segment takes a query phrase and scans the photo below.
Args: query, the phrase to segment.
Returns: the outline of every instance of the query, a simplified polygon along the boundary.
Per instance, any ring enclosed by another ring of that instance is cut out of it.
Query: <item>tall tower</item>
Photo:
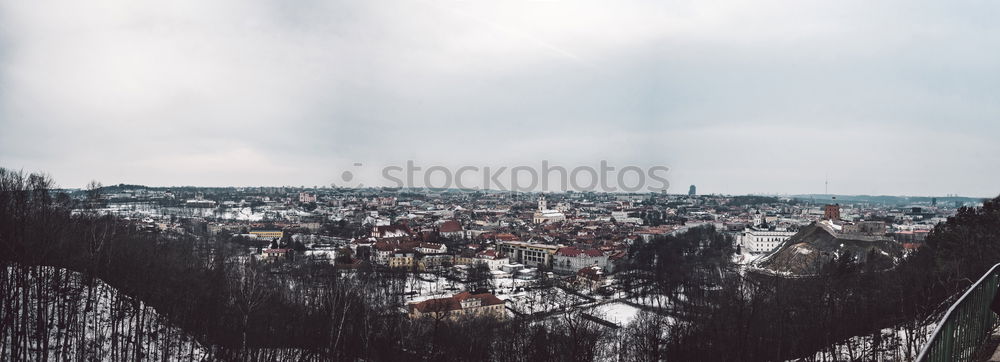
[[[824,211],[824,219],[831,220],[840,220],[840,204],[826,204]]]
[[[539,211],[543,210],[547,210],[547,203],[545,198],[543,194],[539,199],[538,202],[538,209]]]

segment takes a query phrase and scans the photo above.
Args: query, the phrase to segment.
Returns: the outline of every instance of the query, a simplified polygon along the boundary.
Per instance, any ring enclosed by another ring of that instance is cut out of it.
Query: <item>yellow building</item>
[[[408,269],[413,268],[417,261],[414,253],[396,253],[388,258],[388,264],[390,268],[403,268]],[[423,270],[422,266],[420,269]]]
[[[250,234],[254,235],[258,238],[263,239],[281,239],[283,236],[283,231],[279,230],[255,230],[250,232]]]

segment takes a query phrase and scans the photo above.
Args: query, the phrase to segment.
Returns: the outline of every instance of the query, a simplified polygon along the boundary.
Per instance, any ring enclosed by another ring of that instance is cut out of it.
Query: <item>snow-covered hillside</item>
[[[58,268],[13,266],[0,269],[1,313],[4,322],[0,328],[0,360],[24,360],[41,361],[70,360],[93,361],[200,361],[207,360],[207,350],[178,328],[169,326],[155,310],[98,280],[88,284],[82,274]]]

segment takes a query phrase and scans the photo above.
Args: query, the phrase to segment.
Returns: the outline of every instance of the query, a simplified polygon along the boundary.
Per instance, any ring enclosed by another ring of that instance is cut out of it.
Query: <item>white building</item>
[[[596,266],[605,271],[608,271],[608,256],[599,250],[595,249],[580,249],[573,247],[566,247],[558,250],[553,256],[552,267],[554,271],[566,273],[575,273],[581,269],[588,267]]]
[[[639,225],[643,225],[643,221],[641,218],[633,217],[629,217],[627,212],[623,211],[613,211],[611,217],[607,221],[613,219],[617,222],[622,223],[631,223]]]
[[[442,244],[426,242],[422,242],[417,246],[416,251],[425,254],[442,254],[447,252],[447,247]]]
[[[782,244],[786,240],[792,236],[797,232],[784,230],[774,230],[751,228],[746,228],[739,237],[738,244],[750,253],[766,253],[771,251]]]
[[[411,235],[411,232],[409,228],[403,225],[388,225],[386,226],[373,226],[372,231],[372,236],[379,238],[390,238],[407,237]]]
[[[523,264],[529,266],[550,266],[552,261],[552,255],[563,246],[556,245],[540,244],[515,241],[503,241],[498,243],[498,248],[501,253],[508,256],[511,261]]]
[[[317,202],[317,195],[306,192],[300,192],[299,195],[299,202],[302,203],[312,203]]]
[[[508,257],[503,257],[494,250],[487,250],[477,254],[475,259],[475,263],[483,263],[487,265],[491,271],[499,271],[503,270],[503,265],[508,265],[509,261]]]
[[[565,214],[559,211],[555,210],[551,210],[547,208],[547,203],[544,196],[540,196],[538,203],[538,207],[537,211],[533,214],[533,223],[539,224],[549,222],[557,222],[566,220]]]

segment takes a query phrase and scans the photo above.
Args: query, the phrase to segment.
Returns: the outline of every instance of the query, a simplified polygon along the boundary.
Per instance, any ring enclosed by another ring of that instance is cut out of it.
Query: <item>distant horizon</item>
[[[59,177],[50,172],[42,170],[31,170],[27,168],[15,168],[0,164],[0,166],[12,170],[19,170],[27,173],[34,172],[39,172],[50,176],[58,187],[62,189],[85,189],[87,184],[92,181],[100,182],[105,186],[115,186],[120,184],[162,188],[179,187],[214,188],[243,187],[290,187],[297,188],[301,187],[310,188],[317,186],[321,188],[325,187],[350,189],[354,187],[332,186],[330,182],[307,184],[303,183],[293,184],[233,184],[229,185],[215,184],[162,184],[131,182],[106,182],[98,178],[93,178],[76,186],[67,186],[70,184],[61,182]],[[837,193],[807,192],[720,192],[716,190],[708,190],[696,184],[698,195],[760,196],[775,196],[779,197],[796,196],[869,196],[876,197],[881,196],[904,197],[957,197],[975,199],[990,199],[1000,195],[1000,189],[994,194],[984,196],[954,193],[953,192],[938,194],[876,193],[853,192]],[[679,185],[670,179],[670,186],[666,194],[682,195],[687,194],[688,185]],[[400,188],[387,185],[366,185],[358,189],[371,188]],[[566,192],[559,190],[549,190],[543,191],[535,190],[530,192],[559,193]],[[511,192],[511,190],[494,189],[487,189],[491,192]],[[642,194],[651,192],[629,192],[617,191],[612,193],[620,193],[624,194],[631,193]],[[451,187],[447,189],[461,190],[456,187]],[[571,190],[575,192],[584,192],[586,191]],[[440,189],[431,186],[429,189]],[[420,189],[420,186],[413,189]]]
[[[401,188],[385,186],[348,187],[336,187],[328,185],[235,185],[220,186],[218,185],[210,186],[182,185],[153,185],[129,183],[119,183],[109,184],[101,183],[102,187],[110,187],[131,186],[151,188],[204,188],[208,189],[215,188],[221,189],[228,188],[276,188],[332,190],[367,190],[390,189],[405,191],[430,191],[434,192],[447,191],[470,192],[540,194],[592,193],[601,194],[620,194],[624,195],[633,194],[639,195],[654,194],[661,194],[657,192],[629,192],[577,191],[573,190],[559,191],[519,191],[488,189],[483,190],[452,188],[411,188],[405,187]],[[943,199],[954,198],[959,199],[982,200],[990,199],[1000,196],[1000,193],[992,196],[942,195],[934,195],[848,194],[798,193],[747,193],[743,194],[707,193],[698,193],[693,196],[751,196],[774,197],[874,197],[915,198],[934,198]],[[55,190],[85,190],[87,186],[77,187],[63,187],[56,182]],[[687,196],[687,192],[674,192],[668,191],[664,194],[678,196]]]

